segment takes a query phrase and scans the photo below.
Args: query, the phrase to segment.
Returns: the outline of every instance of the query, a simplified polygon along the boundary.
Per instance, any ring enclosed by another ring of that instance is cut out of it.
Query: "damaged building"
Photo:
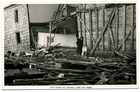
[[[5,7],[4,17],[5,23],[4,28],[5,46],[4,44],[5,52],[6,52],[12,49],[12,51],[31,50],[31,48],[36,48],[35,43],[37,43],[41,45],[46,45],[48,46],[50,40],[49,39],[49,21],[51,21],[54,11],[57,11],[58,5],[50,5],[52,4],[46,5],[39,5],[35,4],[21,5],[23,4],[18,5],[14,4],[16,5],[11,5],[7,7]],[[61,26],[58,27],[53,29],[52,33],[52,38],[51,38],[54,44],[61,43],[62,43],[62,46],[71,46],[76,47],[76,35],[75,37],[76,32],[75,30],[61,27]],[[66,16],[72,12],[75,11],[73,8],[71,10],[68,6],[68,13],[65,9],[65,14],[62,15],[65,16]],[[74,39],[69,41],[68,39]],[[62,39],[60,40],[55,40],[57,39]],[[51,11],[48,10],[51,8]],[[53,34],[54,35],[56,36],[53,37]],[[46,35],[44,34],[45,32],[46,34]],[[39,36],[40,38],[37,37]],[[43,40],[44,38],[44,42]],[[66,35],[63,35],[64,34]],[[73,34],[75,35],[72,35]],[[70,44],[71,43],[73,44]]]
[[[89,85],[128,84],[135,85],[137,84],[136,69],[136,3],[121,4],[120,3],[116,4],[13,4],[8,6],[4,8],[4,41],[5,63],[5,85]],[[79,37],[83,37],[82,50],[81,55],[77,55],[78,48],[77,41]]]

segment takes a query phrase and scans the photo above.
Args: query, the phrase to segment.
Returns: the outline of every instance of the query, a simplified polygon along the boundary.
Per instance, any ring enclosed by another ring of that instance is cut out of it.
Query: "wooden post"
[[[102,10],[103,14],[102,19],[103,17],[102,21],[102,25],[104,28],[104,18],[105,20],[104,15],[104,9]],[[103,52],[105,47],[104,46],[104,36],[103,34],[102,41],[102,48]]]
[[[84,37],[84,45],[86,48],[87,44],[86,33],[86,30],[84,26],[85,22],[85,13],[83,11],[83,23],[82,27],[83,25]],[[84,9],[85,8],[85,4],[83,4]]]
[[[109,29],[111,41],[113,45],[114,51],[116,49],[115,46],[114,42],[114,38],[113,33],[110,27],[109,28]]]
[[[131,32],[130,43],[130,51],[133,51],[133,47],[134,47],[133,43],[134,33],[132,28]],[[134,22],[134,6],[132,4],[131,11],[131,16],[130,14],[131,18],[131,26],[133,26]]]
[[[110,35],[111,35],[109,31],[108,32],[108,49],[110,52],[111,48],[111,42]]]
[[[33,35],[33,32],[31,28],[31,36],[33,43],[34,46],[35,44],[35,49],[37,49],[37,45]]]
[[[110,36],[111,35],[110,31],[108,31],[108,51],[110,51],[111,50],[111,36]],[[109,25],[111,25],[111,23]],[[110,16],[109,16],[110,17]],[[108,30],[109,30],[109,29]]]
[[[82,36],[82,24],[79,19],[80,31],[80,36]],[[82,15],[81,17],[82,13],[79,13],[81,19],[82,17]]]
[[[116,14],[115,23],[116,21],[115,26],[115,46],[117,50],[118,46],[118,7],[116,10],[115,16]]]
[[[50,38],[49,43],[50,47],[51,45],[51,22],[49,24],[49,28],[50,37],[49,40]]]
[[[89,26],[90,30],[89,28],[90,32],[90,48],[91,50],[93,46],[92,35],[93,37],[92,32],[92,10],[90,10],[89,13]]]
[[[125,51],[125,46],[126,48],[125,42],[125,38],[126,28],[125,24],[126,24],[125,16],[126,18],[126,8],[127,7],[123,6],[123,28],[122,33],[123,31],[122,35],[123,33],[122,38],[123,42],[121,43],[123,43],[123,47],[122,50]]]
[[[96,25],[96,42],[99,36],[99,32],[98,25],[98,11],[99,10],[95,9],[95,15],[96,19],[95,17]],[[98,50],[99,50],[98,46],[97,49]]]

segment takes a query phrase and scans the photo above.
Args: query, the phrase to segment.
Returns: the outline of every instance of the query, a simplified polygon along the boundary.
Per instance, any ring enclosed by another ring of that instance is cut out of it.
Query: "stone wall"
[[[30,44],[29,29],[28,14],[27,10],[27,6],[26,4],[22,4],[20,5],[15,5],[4,9],[4,49],[5,51],[3,52],[7,52],[8,50],[12,51],[16,52],[14,51],[26,50],[30,50]],[[15,10],[18,10],[18,22],[15,22]],[[16,33],[19,32],[20,36],[20,43],[17,43]]]

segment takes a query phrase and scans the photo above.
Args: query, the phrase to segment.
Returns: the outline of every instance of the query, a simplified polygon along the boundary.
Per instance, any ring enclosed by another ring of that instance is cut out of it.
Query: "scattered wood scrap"
[[[48,51],[48,50],[52,50],[55,48],[49,49],[42,50],[44,49],[42,48],[34,52],[34,56],[30,57],[26,57],[22,56],[22,57],[19,56],[17,60],[13,58],[12,60],[12,55],[10,55],[10,59],[5,59],[5,85],[105,85],[126,84],[132,84],[130,85],[136,84],[136,59],[131,56],[124,53],[121,53],[117,51],[115,53],[121,57],[119,58],[107,58],[93,57],[85,58],[81,56],[76,56],[78,55],[74,54],[74,50],[65,50],[61,49],[60,51],[56,50],[52,51]],[[19,67],[19,63],[23,68],[21,69],[15,67]],[[44,57],[45,59],[38,58],[38,56]],[[6,68],[10,66],[13,66],[10,68]],[[53,58],[54,59],[49,59],[49,58]]]

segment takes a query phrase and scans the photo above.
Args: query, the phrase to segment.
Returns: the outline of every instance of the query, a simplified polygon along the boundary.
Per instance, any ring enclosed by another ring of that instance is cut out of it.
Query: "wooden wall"
[[[114,44],[116,49],[119,49],[119,48],[122,44],[122,48],[121,46],[120,51],[129,51],[136,52],[136,27],[133,26],[136,25],[136,5],[124,5],[120,7],[116,7],[115,12],[115,14],[110,25],[110,27],[107,27],[107,28],[101,39],[101,40],[98,45],[96,49],[96,51],[110,51],[114,48],[111,40],[111,36],[115,39],[114,40]],[[103,30],[103,29],[108,22],[111,17],[110,14],[114,7],[112,8],[95,8],[89,7],[92,5],[87,5],[87,3],[84,7],[84,5],[79,5],[80,8],[82,8],[90,10],[87,12],[83,12],[79,13],[79,18],[80,16],[83,22],[81,25],[81,23],[78,19],[78,27],[79,35],[81,34],[81,30],[82,30],[82,34],[85,39],[84,44],[86,46],[91,49],[94,47],[95,43],[95,42],[91,40],[91,36],[92,37],[97,41],[99,38]],[[86,26],[90,32],[86,31],[85,32],[84,22]],[[111,28],[112,32],[112,36],[110,32],[110,31]],[[127,36],[129,37],[126,39]],[[89,33],[91,32],[92,34]],[[130,33],[130,36],[128,36],[129,35]],[[85,34],[86,32],[86,36]],[[132,28],[133,27],[135,28]],[[130,32],[131,30],[131,33]]]

